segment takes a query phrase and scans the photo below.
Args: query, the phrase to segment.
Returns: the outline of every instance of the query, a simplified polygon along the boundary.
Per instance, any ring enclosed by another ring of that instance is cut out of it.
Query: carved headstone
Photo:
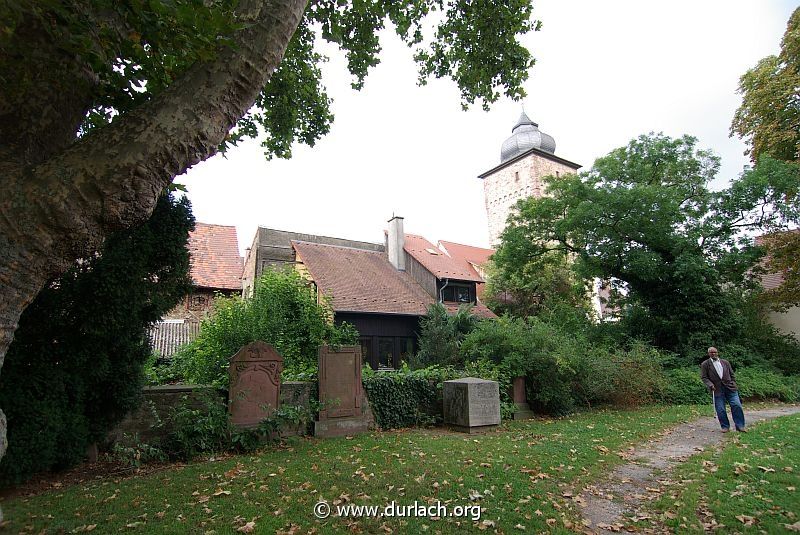
[[[280,380],[283,364],[283,357],[270,345],[261,341],[256,341],[241,348],[230,360],[229,371],[230,384],[229,389],[229,410],[231,422],[238,427],[243,428],[254,427],[267,417],[279,406],[280,392]]]
[[[521,420],[532,419],[535,415],[531,410],[529,405],[527,402],[527,395],[525,377],[523,376],[518,376],[513,378],[511,397],[515,406],[515,410],[513,414],[513,420]]]
[[[461,379],[445,381],[443,389],[444,413],[444,422],[454,428],[468,432],[476,432],[499,425],[500,421],[500,407],[499,384],[493,381],[470,377]]]
[[[319,399],[322,405],[318,419],[315,423],[315,436],[344,436],[366,431],[372,422],[372,415],[362,389],[362,359],[360,346],[343,346],[335,351],[324,345],[319,350],[318,361]]]

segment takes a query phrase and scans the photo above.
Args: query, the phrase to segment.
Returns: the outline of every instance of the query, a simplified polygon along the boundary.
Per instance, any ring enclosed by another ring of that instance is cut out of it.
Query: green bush
[[[789,402],[798,401],[798,387],[800,383],[800,378],[793,376],[788,377],[767,369],[756,367],[743,367],[735,370],[735,376],[741,398],[752,400],[776,400]],[[665,403],[676,404],[711,404],[711,395],[700,379],[700,372],[699,367],[671,369],[665,372],[667,378],[662,398]]]
[[[700,371],[699,367],[688,368],[684,367],[665,371],[666,380],[662,394],[662,401],[668,404],[711,404],[711,395],[708,389],[703,383],[700,378]]]
[[[338,326],[331,321],[333,313],[326,301],[318,302],[316,292],[302,276],[292,269],[280,270],[266,270],[256,284],[253,298],[218,298],[215,302],[215,313],[201,324],[201,329],[197,338],[182,348],[174,357],[176,365],[185,379],[196,384],[208,384],[225,388],[228,383],[228,361],[242,346],[260,339],[271,344],[284,357],[284,368],[289,371],[307,372],[310,367],[316,367],[318,346],[325,344],[332,346],[358,344],[358,333],[353,326],[346,323]]]
[[[363,383],[377,425],[382,429],[404,428],[435,423],[434,411],[437,401],[437,379],[425,373],[425,370],[415,371],[406,370],[371,372],[365,368]]]
[[[627,351],[619,351],[611,358],[614,365],[612,380],[613,388],[610,394],[610,401],[617,406],[635,407],[655,402],[660,396],[665,383],[664,372],[659,362],[660,354],[657,350],[645,344],[636,343]]]
[[[187,239],[194,222],[188,201],[163,196],[159,200],[150,219],[138,227],[113,234],[97,253],[83,259],[60,277],[50,281],[23,313],[0,375],[0,404],[8,418],[8,450],[0,465],[0,479],[4,483],[17,483],[37,472],[64,468],[82,461],[88,444],[104,441],[109,430],[140,402],[144,363],[150,353],[148,334],[150,327],[179,302],[191,288]]]
[[[772,371],[760,368],[742,368],[735,372],[735,378],[740,390],[741,397],[747,399],[778,400],[788,402],[798,401],[797,394],[793,382],[786,377]]]
[[[201,454],[228,451],[231,447],[230,437],[232,429],[229,419],[227,405],[219,394],[206,393],[199,396],[199,404],[185,396],[180,404],[171,411],[166,424],[170,430],[163,447],[164,451],[172,458],[184,460],[189,460]]]
[[[534,409],[553,414],[566,414],[574,408],[573,386],[575,376],[574,359],[581,349],[575,339],[568,337],[555,328],[535,318],[526,321],[504,317],[497,320],[481,322],[463,341],[461,351],[467,361],[490,361],[505,368],[509,377],[523,375],[527,378],[528,400]]]
[[[420,319],[419,352],[411,359],[410,366],[415,369],[425,368],[434,365],[463,365],[463,360],[460,355],[459,348],[466,335],[470,333],[478,323],[478,318],[471,313],[471,307],[463,305],[460,306],[455,314],[451,315],[441,303],[433,303],[428,309],[427,314]]]

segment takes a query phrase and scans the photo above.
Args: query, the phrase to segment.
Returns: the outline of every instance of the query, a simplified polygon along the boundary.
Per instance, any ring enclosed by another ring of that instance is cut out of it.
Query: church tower
[[[501,148],[501,163],[478,177],[483,179],[485,203],[488,219],[490,242],[493,247],[499,245],[499,237],[505,227],[508,216],[518,200],[532,196],[541,197],[544,193],[544,186],[541,179],[549,175],[559,176],[575,173],[581,166],[555,155],[556,144],[552,136],[540,131],[537,123],[533,122],[523,111],[517,123],[512,130],[512,136],[504,141]]]

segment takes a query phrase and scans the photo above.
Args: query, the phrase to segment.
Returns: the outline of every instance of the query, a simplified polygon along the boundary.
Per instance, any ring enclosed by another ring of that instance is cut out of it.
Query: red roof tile
[[[424,238],[420,236],[409,234],[405,234],[405,244],[404,249],[430,272],[439,279],[449,279],[480,282],[484,282],[474,269],[465,267],[460,263],[445,254]]]
[[[322,293],[331,296],[332,307],[338,312],[366,312],[392,314],[424,315],[429,305],[435,301],[407,273],[397,271],[389,262],[385,253],[360,249],[296,241],[292,241],[298,260],[302,262]]]
[[[766,273],[761,275],[761,284],[764,290],[772,290],[781,286],[784,282],[784,278],[783,273]],[[778,232],[771,234],[762,235],[755,238],[755,245],[764,246],[767,238],[785,233],[796,233],[800,232],[800,229],[793,229],[791,230]],[[762,259],[762,266],[768,265],[770,259],[769,254]]]
[[[190,233],[188,246],[190,253],[190,274],[194,285],[198,287],[217,289],[241,290],[242,286],[241,277],[243,270],[243,261],[239,254],[237,233],[235,227],[230,226],[196,223],[195,230]]]
[[[487,263],[490,256],[496,251],[493,249],[488,249],[445,241],[439,241],[440,248],[445,250],[448,255],[463,268],[472,271],[475,275],[480,276],[480,273],[476,270],[474,266],[481,266]]]

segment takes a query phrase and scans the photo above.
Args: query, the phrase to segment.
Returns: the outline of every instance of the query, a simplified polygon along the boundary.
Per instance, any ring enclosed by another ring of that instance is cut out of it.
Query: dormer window
[[[475,288],[474,284],[450,283],[442,288],[441,293],[442,299],[444,302],[467,303],[473,303],[476,301],[475,296]]]

